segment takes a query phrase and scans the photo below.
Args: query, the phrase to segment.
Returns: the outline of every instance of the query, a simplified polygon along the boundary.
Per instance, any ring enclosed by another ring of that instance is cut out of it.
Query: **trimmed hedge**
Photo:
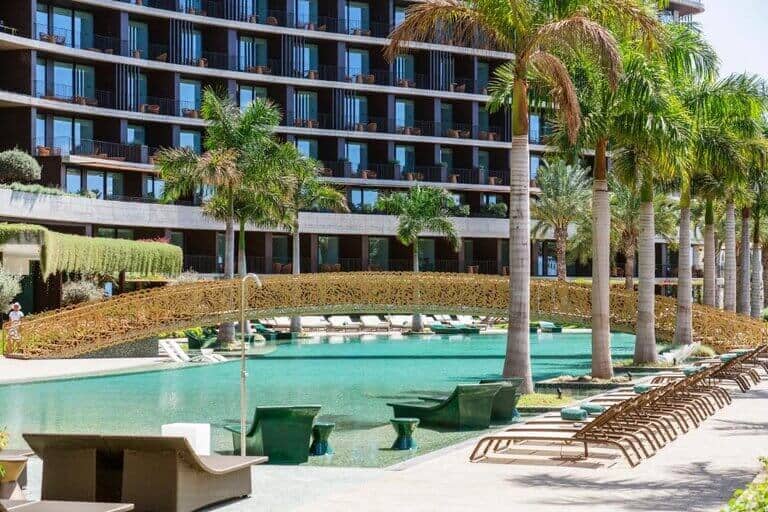
[[[37,242],[42,244],[41,257],[41,267],[44,277],[60,272],[107,275],[114,275],[124,271],[142,276],[151,275],[176,275],[181,271],[183,259],[182,251],[179,247],[166,243],[90,237],[58,233],[37,225],[0,223],[0,244],[15,239],[27,240],[37,237]]]
[[[17,149],[0,152],[0,183],[27,182],[39,181],[41,177],[41,168],[38,162],[31,156],[25,152]]]

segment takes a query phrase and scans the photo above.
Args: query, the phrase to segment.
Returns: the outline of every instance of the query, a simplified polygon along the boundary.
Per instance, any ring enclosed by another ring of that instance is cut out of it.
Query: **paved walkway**
[[[160,358],[131,358],[97,359],[78,359],[74,364],[72,359],[23,360],[0,357],[0,385],[24,382],[28,382],[103,374],[107,373],[137,371],[159,368],[163,365],[168,365],[168,359]]]

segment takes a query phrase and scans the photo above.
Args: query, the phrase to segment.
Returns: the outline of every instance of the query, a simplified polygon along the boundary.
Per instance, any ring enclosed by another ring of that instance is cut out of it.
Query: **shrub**
[[[737,489],[722,512],[763,512],[768,510],[768,481],[764,481],[759,483],[751,483],[747,485],[745,489]],[[764,467],[764,470],[768,470],[768,459],[764,457],[760,459]]]
[[[692,354],[693,357],[713,357],[717,356],[717,352],[711,347],[706,345],[700,345]]]
[[[15,297],[21,293],[20,277],[13,274],[7,271],[0,264],[0,309],[4,312],[6,311],[9,304]]]
[[[62,286],[62,302],[64,306],[68,306],[88,302],[99,300],[103,298],[103,290],[94,282],[87,280],[78,280],[74,281],[69,281]]]
[[[507,204],[502,202],[502,203],[489,204],[485,204],[481,206],[480,210],[480,214],[484,216],[491,217],[502,218],[507,216],[508,208]]]
[[[38,162],[30,155],[18,149],[14,149],[0,152],[0,182],[5,183],[38,181],[41,177],[41,168]]]

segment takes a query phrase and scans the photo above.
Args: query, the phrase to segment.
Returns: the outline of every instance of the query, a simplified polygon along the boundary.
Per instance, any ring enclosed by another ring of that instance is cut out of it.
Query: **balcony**
[[[34,96],[41,99],[71,103],[86,106],[108,108],[113,108],[113,97],[111,92],[99,90],[90,90],[83,88],[77,88],[67,85],[51,83],[35,80],[33,83]]]
[[[128,41],[122,40],[117,37],[97,34],[89,32],[75,31],[68,29],[56,27],[52,27],[35,23],[32,26],[31,38],[53,44],[102,53],[128,56]]]
[[[74,155],[115,161],[149,164],[149,148],[144,145],[118,143],[89,139],[85,139],[60,136],[52,139],[50,144],[43,139],[38,139],[35,149],[35,154],[42,157],[49,156]]]

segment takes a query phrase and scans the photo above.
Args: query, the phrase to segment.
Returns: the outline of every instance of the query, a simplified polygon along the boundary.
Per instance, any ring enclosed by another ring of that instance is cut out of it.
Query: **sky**
[[[755,73],[768,80],[768,0],[703,0],[706,11],[694,18],[700,24],[709,41],[716,48],[721,60],[721,75],[744,72]]]

